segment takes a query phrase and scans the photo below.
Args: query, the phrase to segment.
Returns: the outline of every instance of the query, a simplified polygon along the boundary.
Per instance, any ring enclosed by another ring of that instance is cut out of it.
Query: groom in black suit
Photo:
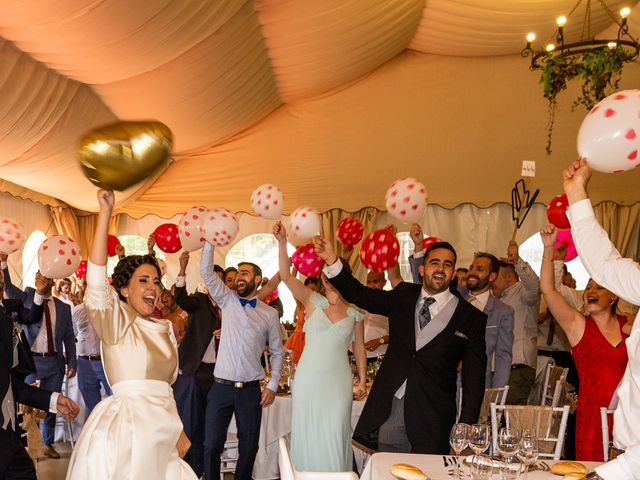
[[[450,291],[449,286],[455,272],[456,250],[447,242],[434,243],[427,249],[420,271],[423,276],[423,285],[402,282],[392,291],[375,290],[363,286],[342,266],[327,239],[317,238],[316,251],[327,264],[324,271],[329,280],[345,299],[369,312],[389,317],[389,346],[354,433],[355,440],[374,450],[436,454],[449,454],[449,432],[456,419],[456,366],[462,361],[463,389],[463,401],[460,422],[476,424],[484,394],[486,364],[485,341],[486,315]]]

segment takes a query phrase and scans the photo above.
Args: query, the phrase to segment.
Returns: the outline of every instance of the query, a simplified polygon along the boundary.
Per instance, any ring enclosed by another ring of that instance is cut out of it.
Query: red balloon
[[[398,241],[395,235],[387,229],[384,228],[370,233],[364,240],[360,249],[360,259],[364,266],[369,270],[377,272],[384,271],[394,266],[397,262],[400,250]]]
[[[364,230],[363,224],[355,217],[347,217],[340,222],[337,229],[337,238],[342,243],[349,246],[355,246],[362,238]]]
[[[558,245],[562,243],[566,243],[567,247],[567,253],[565,258],[565,262],[568,262],[576,258],[578,255],[571,233],[569,229],[565,230],[559,229],[557,235],[556,242],[554,248],[558,249]]]
[[[316,254],[313,243],[309,243],[298,248],[291,257],[293,265],[299,272],[308,277],[317,277],[320,275],[323,264],[324,266],[324,261]]]
[[[121,243],[118,238],[114,235],[109,234],[108,236],[107,243],[107,252],[109,257],[115,256],[116,254],[116,247],[120,245],[121,245]]]
[[[177,225],[170,223],[160,224],[155,230],[154,234],[158,248],[166,253],[177,253],[182,247],[179,235],[179,229]]]
[[[426,236],[422,241],[422,247],[423,251],[426,251],[432,244],[443,241],[439,237],[433,236]]]
[[[560,229],[569,229],[571,226],[566,213],[568,206],[568,200],[566,194],[562,194],[553,198],[549,203],[547,210],[547,217],[549,222]]]
[[[81,279],[85,277],[87,273],[87,267],[88,263],[87,260],[81,260],[81,261],[75,273],[76,277],[79,279]]]

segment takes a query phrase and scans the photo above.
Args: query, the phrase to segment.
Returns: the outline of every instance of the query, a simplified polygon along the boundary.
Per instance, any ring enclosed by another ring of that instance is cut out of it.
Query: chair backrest
[[[518,430],[529,429],[537,434],[540,444],[540,457],[557,460],[561,457],[569,411],[569,406],[560,407],[525,405],[498,405],[493,402],[490,406],[491,416],[492,438],[493,451],[497,452],[498,431],[501,424],[499,420],[501,413],[504,418],[504,423],[506,427]]]
[[[554,365],[548,363],[542,393],[542,398],[541,405],[549,405],[556,408],[560,402],[561,393],[563,384],[566,380],[568,369]]]
[[[278,439],[279,445],[279,452],[278,463],[280,471],[280,480],[358,480],[358,475],[353,472],[319,472],[297,471],[293,466],[290,455],[287,441],[284,436]]]
[[[609,450],[611,439],[609,429],[609,417],[612,417],[614,410],[609,409],[605,407],[601,407],[600,412],[602,435],[602,439],[603,451],[604,455],[603,460],[604,462],[608,462],[609,458]]]
[[[486,388],[481,406],[478,423],[483,424],[490,424],[490,404],[493,403],[500,405],[505,405],[508,393],[509,385],[499,388]]]
[[[290,457],[288,445],[286,440],[283,436],[278,439],[279,445],[279,450],[278,463],[280,472],[280,476],[281,480],[293,480],[295,479],[293,466]]]

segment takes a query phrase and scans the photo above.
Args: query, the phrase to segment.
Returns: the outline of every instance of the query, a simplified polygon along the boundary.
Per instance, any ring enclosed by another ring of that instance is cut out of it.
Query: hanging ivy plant
[[[567,82],[577,77],[581,78],[582,84],[581,94],[574,102],[572,108],[583,104],[588,111],[598,102],[614,91],[618,89],[624,63],[632,59],[634,55],[628,52],[624,48],[618,47],[616,48],[597,48],[576,56],[567,56],[559,54],[545,56],[542,61],[542,73],[539,81],[543,84],[544,96],[549,101],[549,121],[547,125],[547,141],[546,150],[547,154],[551,153],[552,134],[557,104],[557,95],[567,88]]]

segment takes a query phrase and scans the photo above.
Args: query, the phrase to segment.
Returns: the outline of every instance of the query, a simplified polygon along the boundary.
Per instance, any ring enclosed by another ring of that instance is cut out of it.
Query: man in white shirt
[[[632,303],[636,304],[640,303],[640,266],[631,259],[624,259],[612,244],[607,235],[597,221],[587,194],[587,186],[591,176],[591,171],[586,159],[577,159],[563,172],[564,188],[570,204],[568,215],[571,224],[573,239],[581,260],[585,267],[596,282]],[[637,316],[626,344],[629,358],[627,368],[614,396],[618,402],[614,415],[613,443],[614,447],[625,451],[608,463],[596,468],[597,475],[606,480],[640,480],[640,323]]]

